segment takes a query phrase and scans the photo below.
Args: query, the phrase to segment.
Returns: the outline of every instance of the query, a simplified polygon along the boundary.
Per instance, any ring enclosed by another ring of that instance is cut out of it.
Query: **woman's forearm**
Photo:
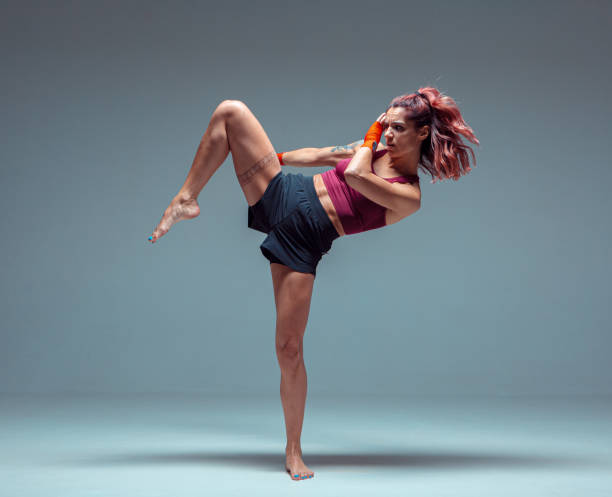
[[[353,176],[364,177],[372,172],[372,161],[376,148],[380,141],[384,128],[386,113],[382,113],[370,127],[365,135],[363,143],[355,153],[352,159],[345,170],[345,177],[349,175]]]
[[[371,172],[371,164],[373,156],[373,152],[370,148],[364,147],[360,147],[355,153],[352,159],[348,165],[345,171],[345,176],[350,174],[358,176]]]
[[[322,165],[316,163],[319,159],[319,148],[302,148],[282,153],[284,165],[288,165],[300,167]]]
[[[335,166],[338,161],[347,158],[353,157],[356,149],[364,140],[360,140],[347,145],[339,146],[333,146],[321,148],[303,148],[282,153],[284,165],[303,167]]]

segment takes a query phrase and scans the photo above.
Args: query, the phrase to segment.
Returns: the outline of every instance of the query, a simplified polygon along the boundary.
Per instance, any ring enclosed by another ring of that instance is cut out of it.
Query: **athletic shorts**
[[[261,253],[271,262],[283,264],[298,272],[310,273],[316,276],[316,268],[323,255],[329,251],[333,242],[339,235],[324,209],[317,195],[312,176],[305,176],[300,173],[285,173],[281,171],[269,183],[262,197],[253,205],[248,207],[248,227],[267,234],[260,246]]]

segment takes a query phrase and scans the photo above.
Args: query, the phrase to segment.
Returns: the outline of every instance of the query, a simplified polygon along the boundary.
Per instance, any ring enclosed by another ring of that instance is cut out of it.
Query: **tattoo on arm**
[[[331,149],[331,152],[342,151],[348,151],[353,149],[359,144],[363,142],[363,140],[359,141],[356,141],[350,144],[342,146],[336,146]]]

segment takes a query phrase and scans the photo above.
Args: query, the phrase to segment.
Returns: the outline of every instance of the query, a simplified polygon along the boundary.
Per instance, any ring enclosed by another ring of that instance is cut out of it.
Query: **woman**
[[[417,172],[420,167],[432,176],[433,180],[449,178],[457,179],[471,170],[467,152],[475,153],[460,141],[460,134],[473,143],[479,144],[472,130],[464,121],[455,101],[429,86],[413,94],[396,97],[371,127],[363,140],[345,146],[321,148],[305,148],[277,154],[260,123],[243,102],[225,99],[214,111],[185,182],[168,207],[149,239],[154,243],[178,221],[196,217],[200,211],[196,197],[231,151],[236,174],[248,204],[248,227],[269,234],[260,246],[262,253],[270,262],[276,308],[276,351],[281,373],[280,390],[286,425],[286,469],[294,480],[310,478],[315,474],[303,463],[300,441],[307,389],[307,378],[302,352],[303,336],[306,328],[317,264],[338,237],[381,227],[397,222],[420,209],[421,194]],[[298,166],[331,166],[335,168],[313,176],[280,172],[283,164]],[[384,130],[386,147],[378,143]]]

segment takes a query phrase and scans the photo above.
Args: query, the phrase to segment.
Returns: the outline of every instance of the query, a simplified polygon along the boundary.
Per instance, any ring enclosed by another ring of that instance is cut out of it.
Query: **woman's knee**
[[[214,115],[222,118],[228,120],[238,117],[244,113],[248,108],[242,101],[236,100],[228,100],[230,99],[222,101],[215,110]]]
[[[298,336],[283,337],[276,340],[276,349],[277,357],[281,366],[293,366],[299,363],[303,358],[303,337],[298,335]]]

